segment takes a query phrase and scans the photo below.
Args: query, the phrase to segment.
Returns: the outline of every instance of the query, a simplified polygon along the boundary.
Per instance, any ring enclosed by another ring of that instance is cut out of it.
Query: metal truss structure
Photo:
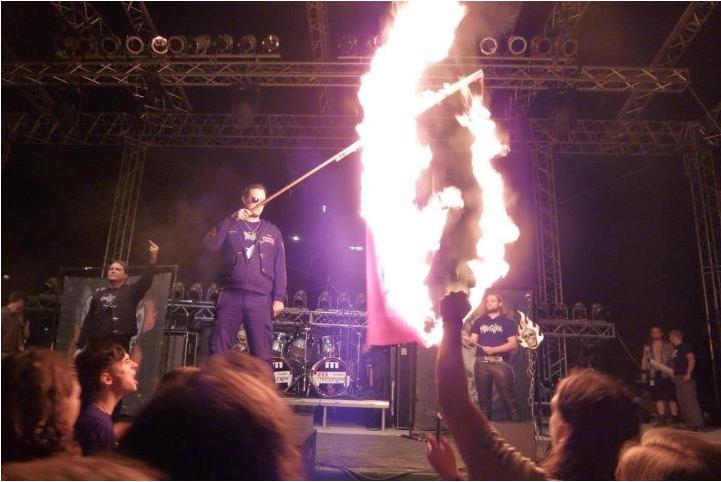
[[[130,254],[140,193],[140,187],[142,182],[145,163],[148,151],[148,144],[132,136],[127,136],[124,142],[120,168],[117,181],[105,252],[102,267],[106,266],[114,259],[128,260]]]
[[[29,143],[71,145],[122,145],[129,134],[151,146],[210,147],[339,150],[358,139],[354,128],[360,120],[349,116],[296,115],[257,115],[255,124],[249,128],[240,128],[230,114],[146,113],[141,121],[125,113],[83,113],[77,116],[73,125],[63,125],[52,113],[28,113],[9,117],[8,127],[11,140]],[[555,154],[636,155],[669,156],[687,147],[688,132],[694,125],[679,122],[624,121],[612,120],[577,120],[569,131],[561,135],[557,134],[550,120],[544,119],[497,119],[500,129],[509,134],[512,152],[536,152],[539,148],[548,149],[552,144]],[[548,177],[548,168],[540,174]]]
[[[713,11],[717,2],[691,1],[686,9],[652,61],[650,67],[672,67],[676,65]],[[619,112],[618,118],[638,118],[641,113],[650,102],[655,93],[652,92],[632,93],[624,104]]]
[[[707,320],[707,335],[709,339],[709,348],[712,359],[715,395],[718,401],[720,381],[716,363],[721,359],[721,182],[719,178],[721,171],[717,170],[712,150],[706,147],[701,147],[684,153],[683,159],[690,187],[695,225],[702,286],[704,294],[704,307]]]
[[[331,54],[329,28],[328,22],[327,3],[323,1],[306,1],[306,8],[311,50],[315,61],[327,62],[331,60]],[[333,98],[331,89],[328,87],[321,87],[319,91],[319,109],[321,114],[331,114],[333,111]]]
[[[118,86],[142,86],[148,77],[157,79],[161,85],[192,86],[232,86],[248,83],[260,86],[289,87],[339,87],[358,88],[361,76],[369,69],[369,59],[362,59],[331,62],[302,62],[250,59],[238,56],[214,57],[118,59],[56,62],[16,62],[2,65],[2,86],[55,85]],[[689,70],[678,68],[663,68],[655,69],[614,66],[581,66],[560,64],[552,59],[508,57],[484,57],[451,59],[428,69],[425,87],[436,87],[483,68],[485,88],[497,89],[542,90],[564,88],[582,91],[679,93],[684,91],[690,83]]]

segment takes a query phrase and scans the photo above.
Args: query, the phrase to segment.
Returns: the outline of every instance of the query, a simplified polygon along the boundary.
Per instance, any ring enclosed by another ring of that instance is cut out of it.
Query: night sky
[[[641,344],[651,323],[682,328],[699,348],[701,380],[710,381],[695,233],[688,186],[680,158],[560,156],[556,161],[564,295],[569,308],[577,301],[602,303],[612,311],[619,332],[636,359],[640,358]],[[37,292],[44,278],[58,275],[61,267],[97,266],[103,257],[121,149],[104,147],[63,147],[14,144],[2,172],[2,273],[11,277],[2,283],[3,301],[11,288]],[[271,192],[329,156],[333,152],[165,148],[152,148],[146,164],[131,264],[144,263],[147,238],[161,245],[161,263],[180,265],[180,278],[189,284],[199,279],[206,287],[214,277],[215,261],[203,253],[200,242],[203,233],[238,206],[241,186],[251,181],[264,181]],[[351,252],[347,247],[364,244],[365,228],[358,213],[360,164],[355,156],[329,168],[268,207],[264,215],[282,229],[287,243],[290,293],[300,286],[316,294],[323,289],[347,290],[353,296],[364,288],[364,253]],[[587,65],[647,65],[686,6],[684,2],[592,3],[579,26],[579,63]],[[304,3],[146,3],[158,29],[166,34],[275,33],[280,37],[283,59],[310,59]],[[511,290],[534,287],[536,279],[530,156],[514,153],[496,163],[517,200],[510,212],[521,230],[521,238],[509,251],[511,273],[497,285]],[[2,44],[24,59],[47,59],[61,24],[48,3],[2,3]],[[695,91],[710,106],[721,100],[721,58],[716,50],[721,34],[721,12],[717,8],[679,64],[690,68]],[[352,33],[361,39],[377,33],[388,13],[389,3],[332,3],[329,8],[331,37]],[[261,94],[261,113],[313,113],[317,105],[314,89],[268,89]],[[702,113],[689,94],[657,95],[643,117],[658,120],[697,120]],[[579,92],[572,100],[579,118],[614,118],[627,94]],[[461,28],[466,36],[481,37],[497,29],[504,2],[475,3]],[[83,109],[90,111],[123,111],[129,109],[129,96],[123,90],[83,88]],[[514,32],[529,37],[541,31],[552,3],[524,3]],[[197,112],[227,112],[227,89],[194,88],[187,91]],[[632,378],[635,368],[616,340],[604,344],[604,358],[610,370]],[[95,4],[116,33],[124,35],[130,29],[118,2]],[[16,90],[2,88],[2,114],[31,109]],[[508,91],[492,92],[492,114],[503,116]],[[542,93],[532,106],[531,115],[543,117],[550,93]],[[707,405],[710,393],[708,384],[700,384]],[[288,238],[294,234],[302,239],[295,244]],[[393,193],[378,193],[392,201]]]

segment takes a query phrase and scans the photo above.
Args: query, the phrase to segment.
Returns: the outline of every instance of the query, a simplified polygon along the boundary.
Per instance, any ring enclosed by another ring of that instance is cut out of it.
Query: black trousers
[[[514,388],[514,375],[512,366],[504,362],[487,362],[477,359],[474,368],[476,385],[480,407],[489,419],[493,419],[492,414],[492,407],[493,385],[495,384],[502,402],[507,412],[509,419],[513,421],[520,420],[516,406]]]

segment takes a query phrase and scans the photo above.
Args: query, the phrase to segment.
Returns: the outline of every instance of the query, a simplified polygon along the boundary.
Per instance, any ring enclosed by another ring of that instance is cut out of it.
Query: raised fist
[[[466,293],[461,291],[457,291],[448,294],[441,300],[440,309],[441,314],[445,323],[462,323],[463,317],[470,311],[471,307]]]

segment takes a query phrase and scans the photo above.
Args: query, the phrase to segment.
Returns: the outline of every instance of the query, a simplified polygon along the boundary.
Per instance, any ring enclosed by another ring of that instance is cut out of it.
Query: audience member
[[[616,480],[721,480],[721,448],[692,434],[669,428],[651,429],[644,433],[639,444],[633,444],[624,449],[619,459],[616,475]]]
[[[40,480],[72,481],[77,480],[101,480],[105,481],[118,480],[164,480],[165,476],[160,471],[151,468],[140,461],[116,455],[108,456],[58,456],[35,461],[3,465],[3,480],[35,481]]]
[[[120,441],[121,453],[138,458],[167,473],[171,479],[194,480],[292,480],[301,478],[300,467],[300,455],[291,438],[289,431],[292,421],[291,410],[281,399],[275,386],[270,383],[270,369],[261,361],[240,353],[231,352],[209,358],[207,364],[198,371],[188,375],[184,382],[171,384],[159,392],[141,411],[127,433]]]
[[[503,440],[484,414],[472,402],[468,394],[461,351],[460,327],[464,316],[470,308],[466,294],[458,292],[446,296],[441,303],[441,311],[445,325],[443,340],[439,351],[437,367],[437,384],[441,409],[465,463],[471,480],[515,479],[520,480],[539,480],[550,478],[565,480],[612,480],[620,449],[625,442],[638,436],[640,421],[637,408],[622,386],[605,375],[590,369],[572,373],[558,384],[551,406],[550,433],[552,448],[546,461],[540,467],[525,457]],[[437,441],[429,435],[429,460],[437,471],[446,478],[459,478],[452,451],[444,440]]]
[[[14,291],[9,294],[8,304],[2,307],[1,314],[1,345],[2,355],[23,350],[25,342],[29,336],[29,326],[24,322],[23,317],[25,294],[21,291]]]
[[[73,437],[73,428],[80,409],[80,389],[75,372],[68,357],[54,351],[30,349],[23,352],[8,354],[2,361],[2,449],[1,454],[3,463],[26,461],[47,457],[61,453],[79,453]]]
[[[183,366],[171,370],[165,373],[157,385],[155,393],[156,396],[163,391],[177,383],[183,383],[193,374],[197,372],[199,368],[195,366]]]
[[[79,379],[82,389],[82,408],[75,426],[75,436],[81,447],[84,455],[96,454],[114,448],[118,434],[114,431],[112,419],[113,410],[124,396],[137,390],[138,384],[136,378],[137,364],[131,360],[128,354],[122,346],[112,341],[90,343],[75,359]]]
[[[674,383],[676,391],[676,398],[687,428],[695,431],[699,431],[703,430],[704,423],[702,411],[698,401],[695,377],[695,371],[696,359],[694,350],[692,346],[688,341],[684,341],[684,334],[679,330],[672,330],[669,334],[669,338],[671,343],[675,349],[673,354],[674,376]]]

